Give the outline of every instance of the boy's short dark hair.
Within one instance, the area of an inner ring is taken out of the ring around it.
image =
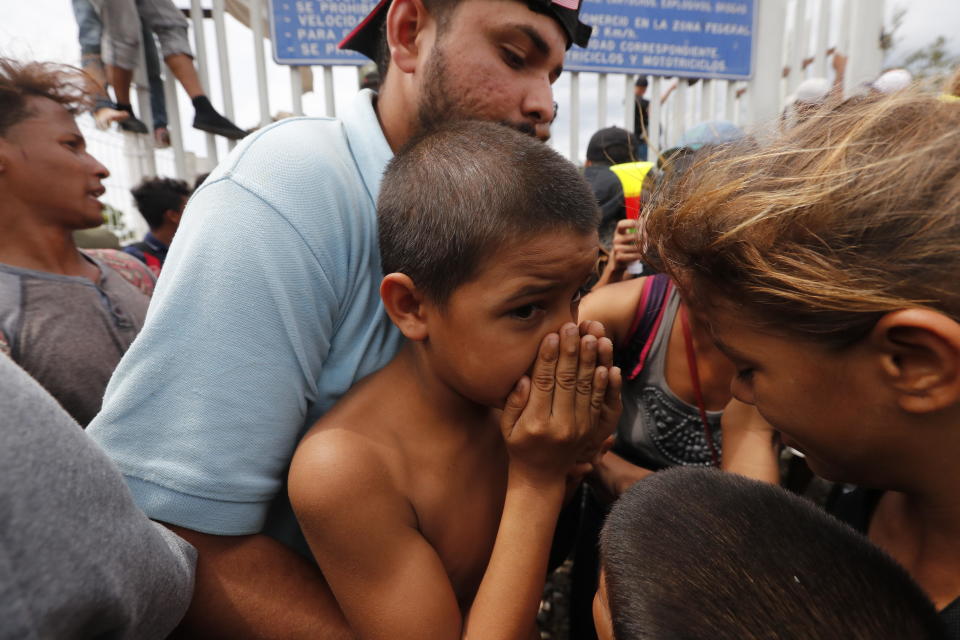
[[[184,199],[190,197],[191,191],[186,182],[171,178],[162,178],[156,177],[145,179],[131,191],[139,211],[147,222],[151,230],[157,229],[163,225],[165,212],[169,210],[180,211],[185,203]]]
[[[545,144],[504,125],[474,121],[461,121],[444,124],[411,140],[389,164],[381,185],[378,202],[379,242],[384,273],[400,272],[408,275],[430,300],[442,306],[454,289],[476,276],[486,258],[501,248],[536,233],[568,230],[584,234],[595,233],[598,222],[596,198],[575,167]]]
[[[728,640],[816,638],[820,640],[943,638],[943,631],[934,606],[903,568],[860,534],[807,501],[776,486],[710,469],[679,468],[660,472],[636,484],[614,505],[601,535],[601,551],[609,606],[616,640],[704,638]]]

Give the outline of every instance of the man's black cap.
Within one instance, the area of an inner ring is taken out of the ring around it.
[[[594,164],[603,164],[612,165],[635,161],[639,160],[637,153],[639,142],[638,137],[624,129],[617,127],[608,127],[595,132],[589,141],[586,153],[586,159]]]
[[[593,28],[579,21],[579,11],[582,0],[525,0],[531,10],[550,16],[557,20],[563,28],[568,40],[567,48],[574,44],[586,49]],[[392,0],[381,0],[374,8],[339,44],[339,48],[356,51],[374,60],[377,56],[381,29]]]

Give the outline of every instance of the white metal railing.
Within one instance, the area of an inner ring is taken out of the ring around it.
[[[879,73],[882,53],[879,46],[885,0],[757,0],[758,26],[754,41],[754,76],[750,81],[704,80],[688,85],[687,79],[652,77],[648,90],[650,155],[675,144],[686,129],[701,121],[723,119],[745,127],[775,119],[784,106],[784,100],[806,77],[829,77],[828,50],[834,49],[849,55],[845,84],[847,94]],[[320,67],[321,82],[314,89],[315,67],[278,67],[269,53],[268,0],[178,0],[188,9],[199,77],[212,101],[227,117],[243,126],[268,124],[272,118],[271,107],[297,114],[335,116],[337,102],[344,102],[359,86],[354,69]],[[581,73],[565,73],[555,88],[561,112],[554,127],[553,145],[574,162],[581,162],[590,134],[609,124],[633,128],[633,75]],[[113,133],[114,140],[122,139],[128,170],[118,172],[109,189],[128,189],[143,176],[153,174],[172,175],[192,181],[196,172],[210,170],[235,143],[207,134],[184,141],[191,121],[179,107],[188,105],[181,90],[174,86],[170,73],[164,73],[173,150],[156,151],[146,136]],[[147,84],[144,77],[137,84],[142,115],[149,117]],[[108,202],[124,203],[124,195],[114,196],[108,188]],[[658,98],[673,85],[677,85],[662,106]],[[238,60],[245,61],[241,69],[234,62]]]

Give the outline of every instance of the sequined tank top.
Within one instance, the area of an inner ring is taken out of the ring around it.
[[[646,357],[646,364],[633,380],[624,380],[623,392],[623,411],[617,429],[614,452],[632,463],[653,470],[679,465],[711,465],[711,458],[698,408],[681,400],[669,388],[666,381],[666,356],[673,323],[679,309],[680,300],[676,288],[671,288],[664,301],[666,307]],[[707,415],[717,452],[721,451],[721,411],[708,411]],[[638,342],[645,342],[648,336],[637,333],[630,340],[625,350],[631,353],[639,353]],[[634,368],[629,363],[620,362],[622,369],[626,372]]]

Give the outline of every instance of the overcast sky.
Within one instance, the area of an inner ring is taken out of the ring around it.
[[[0,54],[23,58],[50,60],[76,64],[79,59],[76,28],[69,0],[0,0],[4,17],[0,25]],[[895,47],[886,64],[895,64],[911,51],[929,43],[939,35],[947,36],[950,50],[960,54],[960,0],[886,0],[886,12],[889,19],[898,5],[908,9]],[[245,128],[255,125],[259,119],[259,108],[255,90],[252,39],[249,31],[228,17],[231,75],[234,88],[237,124]],[[580,160],[588,137],[597,125],[597,78],[595,74],[581,74]],[[287,68],[274,65],[268,54],[270,113],[291,110],[290,74]],[[569,74],[564,74],[556,85],[556,94],[561,110],[553,144],[562,152],[569,156]],[[624,76],[609,76],[606,124],[624,125]],[[335,72],[337,109],[341,112],[346,108],[356,84],[355,68],[336,68]],[[303,98],[306,114],[320,115],[324,113],[322,73],[316,70],[316,92]],[[188,128],[185,132],[186,146],[201,155],[206,154],[203,136]],[[211,67],[211,98],[216,106],[222,105],[216,64]],[[193,113],[185,94],[181,93],[182,114]],[[212,24],[208,24],[207,48],[213,53]],[[178,5],[189,6],[188,0],[175,0]],[[202,4],[209,7],[211,0],[204,0]],[[221,152],[226,150],[221,140]]]

